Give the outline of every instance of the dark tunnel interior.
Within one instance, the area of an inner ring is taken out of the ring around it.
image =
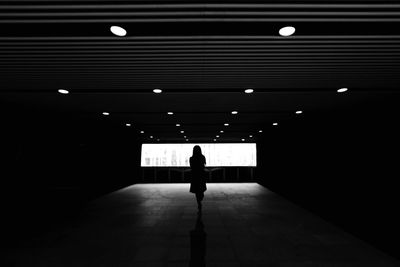
[[[125,253],[127,266],[147,266],[148,261],[161,267],[173,255],[172,266],[186,266],[194,263],[178,255],[201,257],[200,266],[324,266],[398,266],[400,257],[398,202],[400,132],[399,128],[400,4],[395,1],[286,0],[282,1],[185,1],[88,0],[39,1],[17,0],[0,2],[0,97],[1,139],[0,152],[2,192],[2,243],[6,250],[5,266],[61,266],[58,255],[79,244],[85,249],[90,246],[94,255],[75,254],[89,261],[85,266],[112,263],[119,253]],[[207,167],[209,190],[205,193],[203,217],[190,208],[200,199],[186,192],[194,172],[191,168],[141,168],[141,145],[147,143],[171,144],[194,143],[255,143],[257,147],[257,167]],[[349,250],[344,241],[334,234],[342,231],[371,246],[379,256],[370,262],[366,251],[355,245]],[[142,241],[153,250],[158,260],[138,257]],[[170,256],[164,249],[174,237],[178,248]],[[231,254],[211,251],[209,244],[222,249],[231,249]],[[319,218],[340,230],[331,232]],[[116,242],[113,251],[101,237]],[[72,260],[64,266],[81,266]],[[125,237],[124,229],[129,229],[131,239]],[[126,245],[127,240],[133,241],[134,247]],[[162,185],[171,185],[163,192]],[[22,257],[25,264],[16,264]]]
[[[396,107],[399,95],[383,94],[355,109],[308,114],[290,125],[283,125],[264,134],[257,142],[257,166],[255,170],[255,181],[377,247],[394,256],[398,256],[399,221],[396,210],[399,199],[397,184],[398,177],[397,154],[399,148],[398,111]],[[27,110],[20,106],[2,106],[2,113],[13,114],[3,119],[2,179],[4,190],[2,194],[5,210],[3,235],[16,244],[28,236],[38,235],[55,225],[67,223],[77,217],[87,202],[102,195],[141,181],[140,153],[141,137],[124,128],[113,127],[100,121],[76,120],[54,113],[50,115],[37,110]]]

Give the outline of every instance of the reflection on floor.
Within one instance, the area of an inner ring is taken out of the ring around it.
[[[189,184],[137,184],[118,191],[95,201],[89,206],[80,220],[66,228],[36,240],[29,246],[14,252],[16,266],[292,266],[399,266],[397,262],[349,235],[339,230],[315,216],[303,210],[255,183],[242,183],[238,184],[209,184],[205,197],[202,216],[198,217],[194,195],[188,192]]]

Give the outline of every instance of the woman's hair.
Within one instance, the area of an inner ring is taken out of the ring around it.
[[[194,157],[198,157],[202,155],[201,149],[199,145],[197,145],[193,147],[193,155]]]

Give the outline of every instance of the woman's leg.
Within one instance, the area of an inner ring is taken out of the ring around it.
[[[204,193],[202,192],[198,192],[200,193],[196,193],[196,198],[198,206],[199,211],[200,211],[202,207],[201,202],[202,201],[204,197]]]

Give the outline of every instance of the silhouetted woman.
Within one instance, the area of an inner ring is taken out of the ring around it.
[[[191,175],[191,179],[190,192],[196,194],[196,198],[198,206],[199,213],[201,212],[202,206],[201,201],[202,201],[204,197],[204,193],[207,189],[206,186],[205,171],[204,169],[206,162],[204,155],[202,155],[200,146],[196,145],[193,149],[193,154],[190,158]]]

